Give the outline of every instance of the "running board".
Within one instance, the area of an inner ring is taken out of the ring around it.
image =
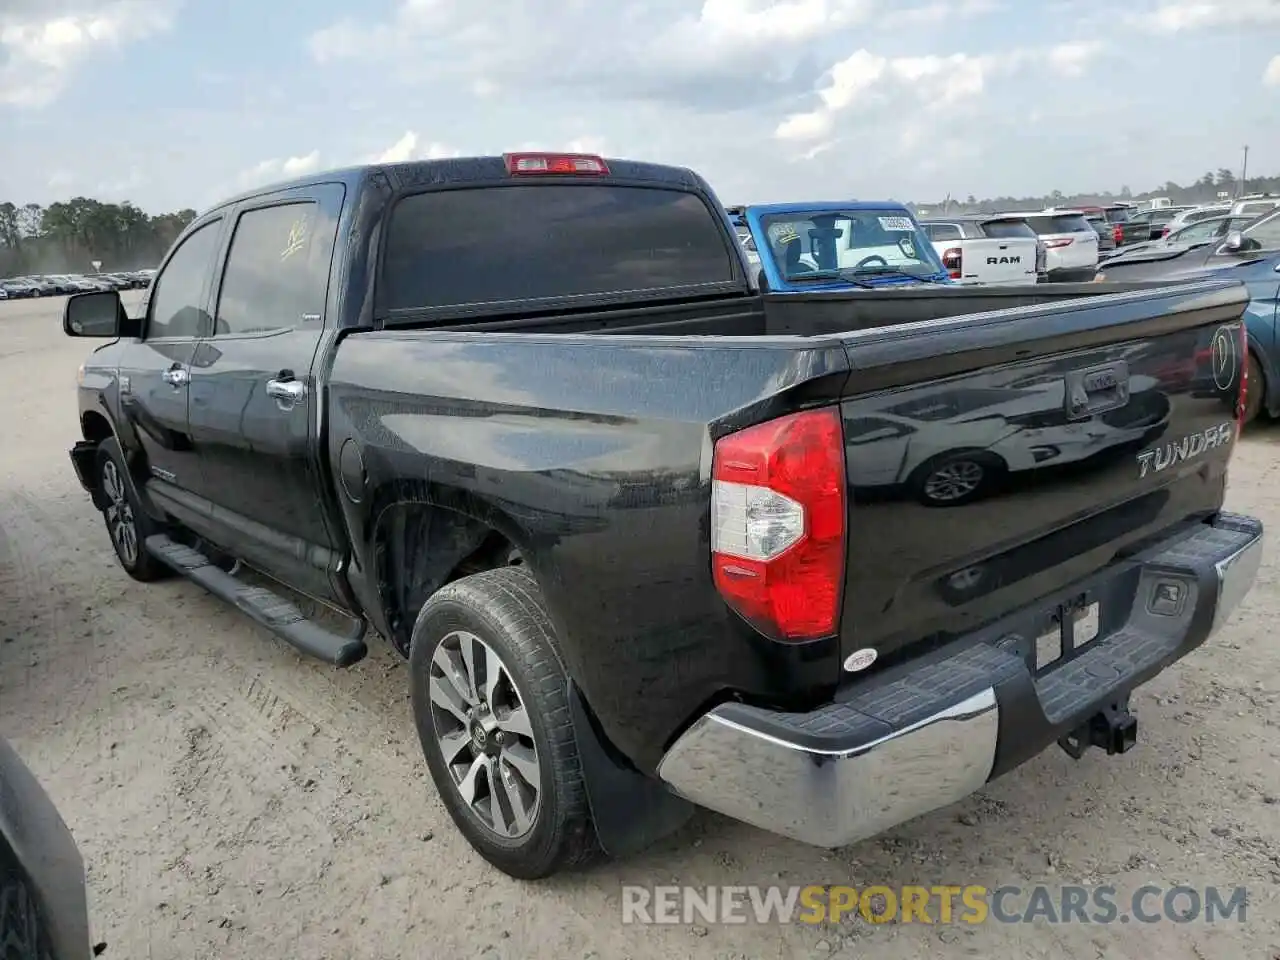
[[[215,565],[202,553],[160,534],[148,537],[144,544],[148,552],[179,573],[235,607],[269,631],[302,653],[341,668],[349,667],[366,656],[367,648],[363,639],[367,625],[360,620],[349,636],[333,632],[307,619],[294,604],[268,589],[245,584]]]

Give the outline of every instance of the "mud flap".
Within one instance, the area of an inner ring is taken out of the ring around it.
[[[696,809],[694,805],[670,792],[661,782],[627,767],[612,755],[593,722],[586,704],[576,686],[570,683],[569,700],[572,720],[594,825],[601,848],[609,857],[622,858],[638,852],[687,824]]]

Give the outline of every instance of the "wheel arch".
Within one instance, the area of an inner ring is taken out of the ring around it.
[[[419,483],[411,485],[391,484],[376,492],[371,501],[369,559],[381,611],[392,645],[403,655],[408,656],[412,628],[420,608],[435,591],[460,577],[501,566],[526,564],[531,538],[512,518],[494,504],[463,491]],[[536,579],[539,573],[530,565]]]

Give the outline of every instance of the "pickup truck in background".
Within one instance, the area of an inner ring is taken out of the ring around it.
[[[1046,278],[1046,252],[1037,235],[1021,215],[959,215],[922,220],[920,225],[932,243],[953,281],[962,284],[1034,284]]]
[[[1109,227],[1116,247],[1119,248],[1131,243],[1144,242],[1151,238],[1150,227],[1147,221],[1134,219],[1134,209],[1128,204],[1114,204],[1105,206],[1085,206],[1078,209],[1090,217],[1101,217]]]
[[[958,800],[1052,745],[1124,753],[1136,740],[1131,691],[1210,638],[1249,591],[1261,557],[1262,525],[1221,509],[1245,386],[1241,359],[1245,289],[1229,281],[970,287],[952,284],[914,221],[854,204],[797,212],[783,205],[747,209],[766,283],[753,290],[744,253],[721,203],[691,170],[576,154],[515,154],[368,166],[310,176],[229,199],[197,217],[163,260],[142,317],[128,317],[115,290],[70,297],[62,321],[69,336],[106,338],[79,370],[80,432],[70,460],[104,520],[121,567],[139,582],[181,573],[304,653],[343,668],[361,660],[371,631],[408,659],[409,699],[428,769],[454,822],[479,854],[514,877],[541,878],[603,852],[624,856],[681,825],[698,805],[814,845],[841,847]]]

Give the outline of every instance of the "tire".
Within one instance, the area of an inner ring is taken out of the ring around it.
[[[932,507],[954,507],[970,503],[986,495],[1006,472],[1006,465],[998,456],[982,451],[956,451],[936,455],[915,470],[909,483],[911,491],[922,504]],[[966,489],[946,496],[941,495],[938,482],[947,471],[957,472]]]
[[[54,960],[48,932],[41,917],[27,878],[3,842],[0,840],[0,957],[4,960]]]
[[[536,880],[595,860],[601,854],[593,825],[568,702],[568,679],[558,655],[553,627],[532,574],[523,567],[504,567],[456,580],[429,597],[414,625],[410,654],[411,698],[414,718],[426,762],[440,796],[456,826],[482,858],[516,879]],[[465,643],[473,649],[471,679],[467,680],[461,648]],[[491,688],[495,655],[504,678]],[[454,701],[453,711],[437,706],[447,697]],[[446,668],[459,680],[448,682]],[[516,815],[517,803],[523,807],[524,816]]]
[[[1242,426],[1250,423],[1257,419],[1262,410],[1266,389],[1265,376],[1255,355],[1251,351],[1248,355],[1247,377],[1248,382],[1245,407],[1243,415]]]
[[[103,511],[109,536],[121,567],[136,581],[150,582],[171,576],[171,570],[144,549],[147,537],[164,531],[140,507],[138,498],[118,444],[113,437],[102,442],[98,449],[97,464],[97,486],[109,504]]]

